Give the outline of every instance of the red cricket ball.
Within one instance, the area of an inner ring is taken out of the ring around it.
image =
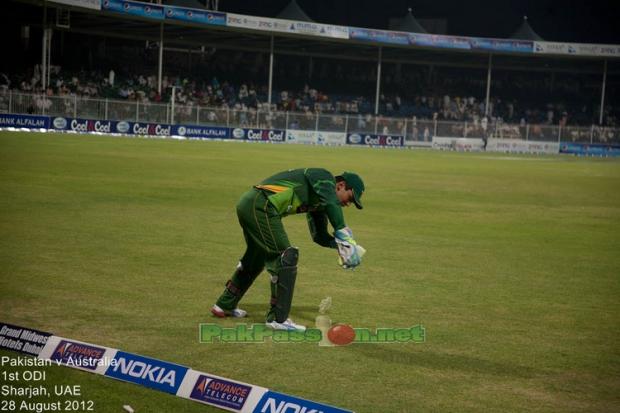
[[[330,328],[327,333],[327,336],[330,341],[331,342],[336,345],[347,345],[353,342],[355,338],[355,333],[354,329],[350,326],[345,324],[337,324]]]

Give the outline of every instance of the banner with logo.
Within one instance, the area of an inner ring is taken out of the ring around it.
[[[334,38],[349,39],[349,28],[344,26],[330,25],[312,22],[305,22],[254,16],[241,15],[232,13],[226,13],[226,25],[230,27],[235,27],[255,30],[259,30],[316,36]]]
[[[293,412],[311,412],[334,413],[352,413],[352,412],[335,407],[303,399],[269,390],[263,396],[252,413],[270,413]]]
[[[38,356],[46,344],[51,334],[37,330],[22,327],[2,322],[0,322],[0,348],[19,352],[35,356]]]
[[[408,140],[407,140],[404,142],[404,146],[409,147],[430,148],[432,148],[433,144],[431,141]]]
[[[230,128],[223,127],[207,126],[179,125],[172,125],[172,135],[184,137],[191,139],[193,138],[198,139],[228,139],[231,137]]]
[[[332,145],[346,145],[346,133],[342,132],[311,131],[291,129],[286,129],[286,143],[309,144]]]
[[[349,28],[344,26],[329,25],[313,22],[305,22],[280,19],[275,19],[276,21],[273,30],[283,32],[295,34],[299,34],[332,38],[347,39],[349,38]]]
[[[620,45],[591,44],[572,44],[575,50],[575,54],[582,56],[612,57],[616,57],[620,56]]]
[[[96,10],[101,10],[101,0],[49,0],[50,2],[62,4],[70,6],[86,8]]]
[[[408,45],[409,43],[409,38],[407,33],[389,31],[383,30],[359,28],[349,28],[349,38],[356,40],[385,43],[389,44]]]
[[[356,134],[348,134],[346,138],[346,143],[354,145],[376,146],[389,147],[399,147],[403,146],[404,142],[404,136],[377,135],[371,134]]]
[[[273,31],[276,24],[276,19],[269,18],[257,16],[250,16],[242,15],[231,13],[226,13],[226,25],[230,27],[234,27],[257,30]]]
[[[432,137],[432,145],[433,149],[446,150],[451,150],[467,152],[480,151],[484,150],[484,140],[480,138],[466,138],[444,137]]]
[[[179,389],[177,396],[194,401],[232,411],[247,412],[252,412],[254,408],[268,390],[263,387],[237,381],[207,373],[197,371],[190,369],[186,375],[184,380]]]
[[[318,133],[315,131],[310,131],[294,129],[286,129],[286,142],[296,144],[318,144]]]
[[[483,50],[496,51],[511,52],[532,53],[534,49],[534,45],[532,41],[520,40],[512,40],[498,39],[473,37],[475,38],[469,38],[472,49]]]
[[[342,132],[330,132],[318,131],[317,138],[319,144],[326,145],[346,145],[346,133]]]
[[[147,136],[154,136],[167,137],[172,136],[172,125],[166,124],[153,123],[141,122],[118,122],[116,125],[117,133],[127,133],[136,135]],[[129,128],[127,132],[123,132],[127,127]]]
[[[251,141],[275,142],[279,142],[283,143],[286,142],[286,131],[284,130],[272,129],[236,128],[232,130],[232,137],[235,139],[241,139]]]
[[[185,366],[108,347],[54,335],[37,330],[0,322],[0,348],[32,355],[39,360],[51,361],[53,366],[65,366],[139,385],[226,410],[247,413],[321,412],[326,413],[354,413],[348,410],[278,392],[262,387],[191,369]],[[26,344],[33,345],[32,349],[27,349]]]
[[[152,4],[125,0],[102,0],[102,10],[151,19],[162,20],[164,19],[164,7]]]
[[[51,125],[54,130],[69,131],[85,133],[86,132],[111,133],[116,133],[116,125],[120,122],[105,120],[98,120],[75,118],[56,117],[52,119]]]
[[[620,155],[620,144],[594,144],[584,143],[564,142],[560,142],[560,153],[564,153],[577,155],[606,157],[611,156],[615,157]]]
[[[101,120],[74,118],[56,117],[52,119],[51,125],[54,130],[66,131],[82,133],[105,133],[103,134],[115,133],[145,136],[158,136],[167,137],[172,136],[172,125],[155,123]]]
[[[164,392],[176,395],[185,376],[189,368],[179,365],[135,354],[125,352],[118,350],[105,373],[106,376],[152,388]]]
[[[590,44],[567,43],[538,41],[534,43],[534,53],[547,54],[572,55],[608,57],[616,57],[620,56],[620,45]]]
[[[496,152],[515,153],[546,154],[558,154],[559,152],[560,146],[558,142],[528,141],[517,139],[501,139],[489,138],[486,148],[486,151]]]
[[[0,114],[0,128],[10,127],[11,128],[45,129],[49,129],[50,123],[50,118],[47,116],[29,115],[7,114]]]
[[[534,43],[534,53],[550,54],[571,55],[576,55],[577,51],[573,44],[568,43],[554,42],[548,42],[538,41]]]
[[[165,18],[175,20],[191,23],[212,25],[225,26],[226,24],[226,14],[222,13],[196,9],[164,6],[164,12]]]
[[[466,50],[471,49],[471,43],[469,38],[462,37],[416,33],[408,33],[409,44],[417,46],[432,47]]]
[[[114,357],[117,350],[107,347],[92,344],[57,336],[51,336],[47,341],[45,346],[37,357],[42,360],[50,360],[58,364],[101,375],[103,375],[109,366],[110,362]]]

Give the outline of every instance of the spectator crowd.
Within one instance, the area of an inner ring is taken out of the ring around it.
[[[281,88],[272,92],[272,104],[270,108],[266,105],[268,92],[266,83],[249,82],[235,82],[208,75],[197,78],[178,76],[163,76],[160,94],[156,74],[143,74],[117,75],[114,70],[103,71],[66,71],[59,66],[51,66],[49,87],[42,91],[41,71],[39,66],[35,66],[30,72],[18,75],[0,74],[0,88],[5,92],[9,90],[28,93],[36,93],[42,96],[73,96],[127,100],[145,103],[165,103],[170,101],[172,90],[175,90],[175,100],[178,105],[250,110],[267,109],[289,112],[332,114],[352,114],[357,116],[358,122],[365,122],[368,114],[374,113],[374,93],[362,93],[369,88],[360,87],[358,94],[332,92],[312,86],[312,82],[298,81],[298,87]],[[598,108],[596,104],[577,104],[567,105],[564,101],[540,102],[536,105],[522,103],[516,98],[505,99],[492,95],[487,112],[485,96],[476,96],[468,91],[481,89],[480,85],[465,82],[456,75],[443,77],[443,83],[426,90],[419,87],[416,93],[396,92],[399,83],[407,84],[417,79],[388,75],[385,81],[385,92],[379,97],[379,113],[385,117],[414,117],[419,120],[468,121],[478,125],[488,113],[489,119],[518,124],[577,125],[589,125],[598,123]],[[618,112],[610,105],[605,105],[604,124],[608,126],[618,126]],[[364,78],[361,73],[354,72],[351,79],[358,82],[371,82],[372,74]],[[499,78],[496,87],[503,92],[507,81]],[[516,88],[525,88],[524,79],[514,82]],[[336,65],[333,76],[337,78],[343,70]],[[44,107],[49,103],[42,97],[36,104]],[[562,90],[558,88],[558,96],[562,96]]]

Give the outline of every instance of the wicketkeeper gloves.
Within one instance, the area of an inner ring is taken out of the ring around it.
[[[339,257],[339,264],[345,269],[352,269],[361,264],[361,256],[365,253],[365,249],[358,245],[353,236],[351,229],[347,227],[335,231],[334,235],[338,250]]]

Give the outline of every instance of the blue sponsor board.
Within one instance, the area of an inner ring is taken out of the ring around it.
[[[286,142],[286,130],[270,129],[264,129],[240,128],[236,128],[232,130],[232,137],[235,139],[242,139],[252,141],[275,142]]]
[[[102,10],[115,12],[135,16],[152,19],[163,20],[164,18],[164,8],[153,4],[122,0],[102,0]]]
[[[352,134],[348,134],[346,140],[346,144],[361,145],[374,146],[395,147],[399,147],[403,146],[404,142],[404,138],[401,136],[381,135],[367,134],[362,134],[354,133]]]
[[[183,366],[126,352],[118,351],[115,356],[114,360],[108,368],[105,374],[107,376],[141,385],[159,390],[167,393],[176,394],[189,368]]]
[[[426,34],[414,33],[408,34],[409,43],[412,45],[428,47],[434,47],[466,50],[471,49],[471,44],[468,38],[450,36]]]
[[[84,133],[89,132],[111,133],[115,132],[114,127],[117,122],[106,120],[97,120],[76,118],[54,117],[51,122],[51,127],[56,130],[80,132]]]
[[[408,45],[409,41],[408,34],[404,33],[380,30],[357,28],[349,28],[349,34],[351,39],[384,43],[391,44]]]
[[[85,369],[94,371],[105,354],[106,349],[104,348],[72,341],[68,340],[61,340],[54,350],[50,358],[50,359],[59,363],[75,367],[80,367]]]
[[[171,136],[172,126],[167,124],[140,122],[117,121],[57,117],[52,119],[52,125],[54,129],[59,130],[71,131],[83,133],[95,132],[104,133],[116,133],[133,135],[152,136]]]
[[[243,407],[253,387],[247,385],[202,374],[200,374],[192,389],[190,396],[191,399],[201,402],[236,410],[241,410]]]
[[[172,127],[172,134],[176,136],[183,136],[189,138],[211,139],[215,138],[224,139],[230,139],[230,129],[225,127],[200,126],[186,125],[177,125]]]
[[[336,407],[315,402],[276,392],[272,391],[267,391],[263,396],[252,413],[274,413],[291,412],[336,413],[352,413],[351,411],[341,409]]]
[[[117,133],[125,133],[137,135],[148,136],[171,136],[172,129],[172,125],[166,124],[155,123],[137,122],[124,122],[128,125],[123,124],[122,125],[120,121],[117,125]],[[126,126],[129,128],[127,132],[122,132],[121,129],[124,130]],[[120,124],[121,128],[119,130],[119,124]]]
[[[532,41],[512,40],[493,39],[485,38],[470,38],[471,48],[475,49],[497,51],[512,52],[533,53],[534,48],[534,44]]]
[[[0,114],[0,127],[28,128],[41,129],[49,129],[50,119],[46,116],[28,115],[2,114]]]
[[[561,142],[560,147],[560,153],[574,154],[578,155],[595,156],[620,156],[620,145],[614,144],[591,144],[567,142]]]
[[[192,23],[202,24],[217,25],[222,26],[226,25],[226,14],[204,10],[195,9],[178,7],[169,7],[167,5],[164,9],[165,18]]]

